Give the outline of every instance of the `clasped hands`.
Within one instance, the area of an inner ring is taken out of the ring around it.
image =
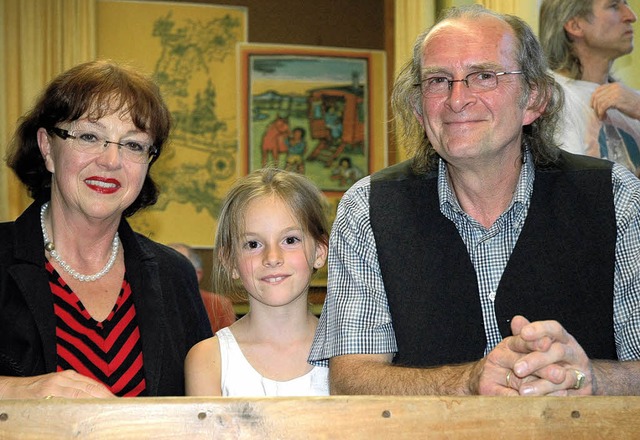
[[[573,337],[556,321],[544,321],[530,322],[522,316],[515,316],[511,321],[512,336],[505,338],[484,358],[479,363],[477,382],[477,393],[487,395],[563,396],[570,395],[588,395],[596,393],[591,362],[582,348]]]

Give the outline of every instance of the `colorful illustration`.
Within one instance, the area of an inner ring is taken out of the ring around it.
[[[162,242],[186,242],[196,245],[210,246],[221,199],[238,174],[237,152],[236,67],[236,44],[246,40],[246,9],[240,8],[161,2],[102,1],[99,4],[98,52],[100,57],[132,63],[153,76],[159,85],[172,113],[174,124],[169,144],[158,162],[152,168],[153,175],[162,190],[158,203],[136,215],[132,220],[134,228]],[[113,29],[130,29],[136,32],[113,32]],[[136,41],[132,45],[132,34]]]
[[[377,72],[372,65],[371,52],[309,47],[271,47],[264,45],[242,45],[241,61],[246,88],[244,107],[246,137],[240,143],[246,147],[246,170],[250,171],[268,164],[309,175],[324,192],[342,193],[355,182],[354,176],[363,177],[374,168],[372,157],[372,83],[371,72]],[[342,170],[346,163],[351,171],[346,175]],[[378,145],[386,145],[383,139]]]

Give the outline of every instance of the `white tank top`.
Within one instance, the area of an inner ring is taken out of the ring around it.
[[[314,366],[312,370],[302,376],[284,382],[268,379],[259,374],[251,365],[244,356],[238,344],[229,328],[224,328],[215,333],[219,342],[221,361],[221,381],[222,395],[235,397],[278,396],[320,396],[329,395],[328,367]]]

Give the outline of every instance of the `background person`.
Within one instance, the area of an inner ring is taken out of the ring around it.
[[[214,248],[214,288],[226,294],[243,293],[249,300],[249,312],[229,327],[219,331],[214,337],[201,342],[190,350],[185,362],[187,393],[191,395],[254,396],[299,396],[328,394],[328,368],[308,364],[307,359],[318,321],[309,309],[308,293],[311,277],[325,262],[327,254],[328,226],[325,197],[312,182],[298,173],[269,168],[256,171],[238,180],[228,193],[221,209]]]
[[[616,59],[633,51],[633,26],[637,18],[625,0],[543,0],[540,12],[540,40],[555,78],[564,90],[566,100],[561,124],[557,132],[558,140],[566,150],[576,153],[605,158],[619,163],[638,175],[640,171],[640,93],[613,78],[611,68]]]
[[[184,356],[195,343],[211,335],[192,266],[174,251],[133,232],[124,218],[157,201],[158,191],[148,171],[162,151],[170,130],[170,114],[155,83],[131,69],[102,60],[77,65],[54,79],[20,122],[12,142],[7,163],[26,186],[35,202],[14,222],[0,224],[0,397],[7,398],[145,396],[184,395]]]
[[[496,14],[476,5],[450,11],[417,39],[412,60],[402,68],[395,82],[391,101],[396,117],[403,125],[413,158],[358,181],[342,197],[330,238],[328,292],[309,360],[317,365],[329,360],[331,394],[539,395],[640,394],[639,365],[640,341],[640,181],[620,165],[594,158],[570,154],[555,147],[553,137],[562,94],[549,73],[542,49],[528,25],[517,17]]]
[[[221,295],[200,288],[200,293],[211,324],[211,327],[214,334],[220,329],[231,325],[236,319],[235,313],[231,299]],[[191,247],[183,243],[172,243],[168,245],[176,250],[189,259],[194,267],[199,284],[200,284],[204,273],[202,265],[202,260],[196,251]]]

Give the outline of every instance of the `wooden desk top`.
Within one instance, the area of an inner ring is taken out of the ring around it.
[[[11,400],[0,401],[0,438],[38,439],[43,438],[119,439],[166,438],[189,439],[343,439],[491,439],[635,439],[640,438],[640,397],[407,397],[385,396],[332,396],[301,398],[129,398],[71,400],[67,399]]]

